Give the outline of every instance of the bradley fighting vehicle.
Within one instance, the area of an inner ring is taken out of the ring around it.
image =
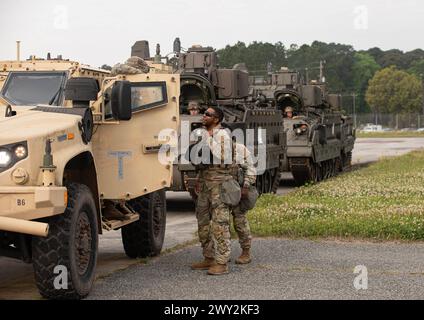
[[[219,106],[225,114],[223,125],[231,130],[240,129],[239,132],[243,132],[244,139],[241,143],[246,143],[246,138],[250,133],[253,138],[254,154],[257,159],[260,155],[264,161],[260,165],[258,160],[258,173],[256,185],[259,193],[268,193],[276,191],[280,180],[280,173],[284,165],[286,148],[286,139],[283,124],[281,110],[261,108],[248,101],[248,72],[242,68],[225,69],[219,67],[217,53],[212,47],[193,46],[182,54],[179,38],[174,41],[174,50],[175,56],[167,62],[174,67],[176,73],[180,75],[180,135],[184,136],[183,131],[187,129],[188,133],[202,126],[202,113],[210,106]],[[185,150],[180,150],[180,154],[175,162],[173,180],[171,191],[189,191],[194,199],[196,196],[194,189],[196,174],[195,167],[190,163],[181,161],[187,154]],[[141,41],[134,44],[132,55],[136,55],[149,61],[147,42]],[[200,107],[200,114],[191,116],[187,109],[190,102],[196,102]],[[160,61],[160,55],[157,51],[155,60]],[[190,144],[198,142],[191,139]]]
[[[302,185],[308,182],[316,182],[331,177],[344,170],[350,166],[355,139],[355,132],[352,119],[341,114],[341,95],[327,94],[325,84],[312,81],[308,84],[304,83],[302,77],[298,72],[290,71],[286,68],[282,68],[279,72],[271,73],[259,83],[251,81],[250,95],[260,104],[267,105],[283,112],[289,107],[294,110],[291,117],[284,113],[284,125],[287,131],[287,153],[288,161],[284,171],[291,171],[297,184]]]
[[[152,256],[160,253],[164,238],[166,213],[165,190],[172,183],[172,154],[168,161],[158,161],[158,151],[165,146],[165,154],[170,153],[169,137],[163,137],[158,133],[164,128],[178,128],[180,77],[174,74],[132,74],[111,76],[108,71],[91,68],[76,62],[60,59],[38,59],[34,57],[23,62],[18,57],[17,61],[0,61],[0,72],[0,255],[17,258],[33,264],[36,283],[41,295],[50,298],[83,298],[90,292],[95,276],[98,242],[98,234],[104,231],[121,229],[125,253],[131,258]]]

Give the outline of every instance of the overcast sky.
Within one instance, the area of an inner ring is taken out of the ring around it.
[[[255,40],[274,43],[281,40],[287,47],[292,43],[301,44],[309,44],[315,40],[351,44],[356,49],[366,49],[377,46],[385,50],[395,48],[407,51],[424,47],[424,2],[416,0],[343,0],[296,0],[217,0],[213,1],[189,0],[132,1],[128,0],[63,0],[59,1],[47,0],[33,1],[25,0],[0,0],[1,17],[0,22],[0,60],[16,59],[16,39],[21,41],[22,56],[26,58],[31,54],[44,57],[48,52],[95,66],[99,66],[105,63],[111,65],[126,60],[130,54],[130,48],[136,40],[149,40],[152,56],[155,44],[160,42],[163,56],[171,51],[174,38],[180,37],[183,47],[187,48],[194,44],[208,45],[218,48],[241,41],[249,43]]]

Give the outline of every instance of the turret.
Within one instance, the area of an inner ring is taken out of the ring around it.
[[[205,104],[215,104],[217,100],[221,100],[242,99],[248,96],[248,72],[242,68],[232,69],[223,69],[219,68],[219,64],[217,52],[211,47],[204,47],[199,45],[195,45],[190,48],[185,53],[181,53],[178,57],[178,70],[177,72],[181,74],[182,84],[181,90],[183,102],[187,102],[190,100],[196,100]]]

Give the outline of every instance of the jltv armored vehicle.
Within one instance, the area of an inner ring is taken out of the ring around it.
[[[0,61],[0,86],[1,90],[0,121],[0,255],[21,259],[33,265],[37,287],[42,295],[47,298],[78,299],[89,295],[95,276],[98,242],[98,235],[104,231],[121,229],[125,253],[132,258],[158,255],[163,245],[166,215],[165,190],[171,185],[173,167],[171,162],[158,161],[158,151],[163,150],[170,155],[172,139],[158,134],[165,128],[177,130],[179,111],[179,76],[174,74],[150,74],[118,75],[111,77],[108,71],[90,68],[79,63],[60,59],[39,60],[33,57],[27,61]],[[57,270],[66,270],[66,288],[56,285]]]
[[[288,161],[284,171],[291,171],[297,184],[302,185],[308,182],[317,182],[335,175],[340,172],[347,169],[351,164],[352,155],[355,139],[355,132],[352,119],[341,112],[341,96],[336,94],[327,94],[325,83],[312,81],[306,85],[298,72],[290,71],[286,68],[282,68],[281,71],[269,74],[262,83],[251,82],[250,95],[260,103],[267,104],[278,110],[291,110],[292,114],[284,114],[284,125],[287,131],[287,153]]]
[[[219,106],[225,114],[223,124],[233,132],[238,131],[244,139],[241,143],[249,145],[248,139],[250,131],[255,156],[258,160],[258,173],[256,187],[260,193],[276,192],[280,179],[280,172],[284,165],[286,149],[286,139],[283,124],[281,111],[270,108],[261,108],[257,105],[249,102],[248,72],[242,68],[225,69],[219,67],[218,56],[215,50],[211,47],[193,46],[185,52],[181,52],[181,45],[178,37],[174,43],[174,50],[175,56],[171,59],[176,74],[180,75],[181,92],[180,97],[180,138],[185,135],[190,137],[189,145],[197,142],[190,133],[202,126],[202,113],[210,106]],[[196,169],[187,159],[187,151],[181,148],[177,159],[174,165],[173,181],[171,191],[189,191],[194,199],[196,196],[194,189],[196,177]],[[133,55],[149,60],[146,42],[138,42],[133,47]],[[188,111],[189,102],[194,102],[200,106],[200,113],[192,116]]]

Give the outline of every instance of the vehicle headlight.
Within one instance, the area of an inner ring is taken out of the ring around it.
[[[6,150],[0,150],[0,167],[7,167],[10,163],[12,159],[12,156],[10,152]]]
[[[0,146],[0,172],[4,171],[14,166],[18,162],[28,157],[28,153],[27,142],[23,141],[25,142],[21,142]]]
[[[27,151],[26,147],[22,145],[18,145],[14,150],[15,154],[18,159],[22,159],[26,157],[27,153]]]

